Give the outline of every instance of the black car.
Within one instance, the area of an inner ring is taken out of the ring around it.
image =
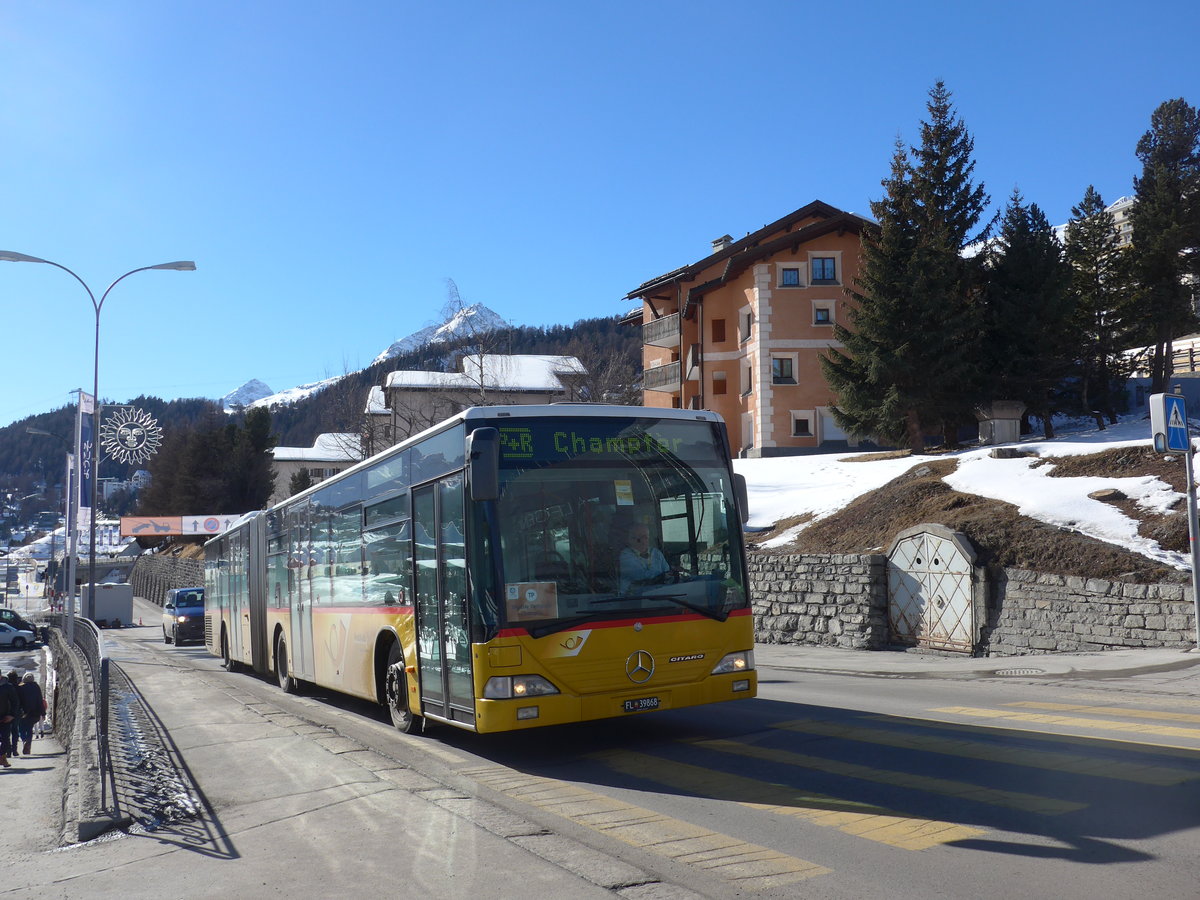
[[[31,623],[24,619],[13,610],[8,608],[0,608],[0,623],[7,624],[19,630],[30,631],[38,634],[38,629]]]
[[[164,642],[179,645],[186,641],[204,641],[204,587],[191,587],[168,590],[164,599],[163,616],[163,634]]]

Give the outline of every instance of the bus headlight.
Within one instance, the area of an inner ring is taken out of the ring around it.
[[[554,694],[558,694],[559,690],[548,680],[538,675],[519,675],[517,676],[495,676],[490,678],[485,686],[484,697],[488,699],[503,699],[522,698]]]
[[[187,616],[178,616],[176,621],[179,623],[185,623],[189,620]]]
[[[754,669],[754,661],[753,650],[730,653],[723,657],[712,671],[712,675],[749,671]]]

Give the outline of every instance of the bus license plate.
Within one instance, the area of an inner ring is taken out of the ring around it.
[[[657,709],[660,705],[660,699],[657,697],[647,697],[643,698],[633,699],[624,701],[624,712],[637,712]]]

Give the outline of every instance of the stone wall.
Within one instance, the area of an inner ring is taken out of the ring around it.
[[[1195,611],[1189,586],[1178,584],[1131,584],[1006,569],[989,576],[988,610],[978,654],[1000,656],[1145,647],[1187,647],[1195,645]],[[887,558],[882,555],[808,555],[753,552],[747,555],[755,621],[755,640],[764,643],[799,643],[858,649],[881,649],[889,644],[887,609]]]
[[[881,555],[843,555],[811,556],[792,554],[750,553],[748,561],[751,593],[755,615],[755,640],[766,643],[803,643],[855,649],[871,649],[887,645],[886,559]]]
[[[204,585],[204,564],[202,560],[188,559],[166,556],[143,555],[139,557],[131,573],[129,581],[133,586],[135,595],[146,599],[161,605],[167,590],[175,588],[200,586]]]
[[[1133,584],[1005,569],[993,581],[988,606],[988,622],[984,632],[985,648],[992,655],[1003,656],[1050,652],[1068,652],[1145,647],[1187,647],[1195,645],[1195,612],[1190,587],[1179,584]]]

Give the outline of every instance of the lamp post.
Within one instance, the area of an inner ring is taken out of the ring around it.
[[[192,261],[178,261],[136,268],[120,276],[112,282],[97,301],[93,292],[80,276],[65,266],[52,261],[11,251],[0,251],[0,261],[41,263],[50,265],[65,271],[81,284],[91,300],[95,315],[95,340],[93,376],[92,439],[89,452],[90,476],[89,571],[88,579],[89,585],[88,618],[94,618],[96,536],[96,516],[97,496],[99,413],[98,380],[101,312],[107,296],[116,285],[129,276],[143,271],[158,270],[194,271],[197,265]]]

